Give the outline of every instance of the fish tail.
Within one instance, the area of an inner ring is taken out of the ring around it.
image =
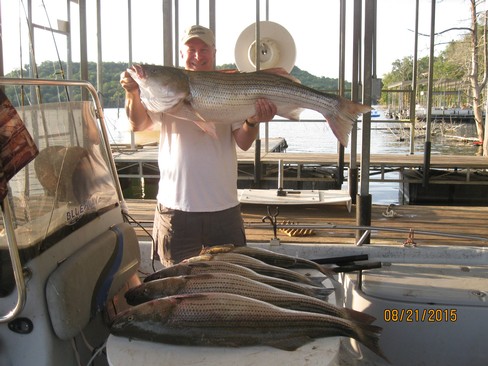
[[[359,341],[363,344],[373,352],[385,360],[385,361],[390,362],[387,358],[383,353],[379,345],[379,337],[383,328],[376,326],[372,325],[360,324],[356,324],[355,329],[356,329],[357,339]]]
[[[322,277],[306,277],[307,281],[308,279],[308,284],[315,287],[320,287],[321,289],[324,285],[323,284],[324,278]],[[331,275],[330,278],[333,278]]]
[[[335,291],[333,288],[313,288],[313,290],[311,292],[311,296],[323,300],[328,300],[330,294]]]
[[[318,264],[317,263],[315,267],[321,272],[321,273],[330,278],[333,278],[336,273],[330,269],[322,265]]]
[[[339,103],[336,107],[334,112],[329,111],[322,113],[327,120],[332,131],[341,144],[345,147],[348,145],[349,137],[351,131],[354,123],[360,114],[366,113],[372,110],[371,106],[364,105],[341,97],[337,99]]]
[[[375,317],[366,313],[358,311],[348,308],[343,308],[342,310],[344,317],[352,321],[357,322],[364,324],[369,324],[373,323],[376,319]]]

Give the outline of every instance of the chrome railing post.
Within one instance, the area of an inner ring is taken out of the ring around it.
[[[19,252],[13,226],[12,215],[8,198],[5,198],[1,206],[5,230],[10,257],[12,263],[12,267],[17,290],[17,302],[13,309],[5,314],[0,316],[0,323],[7,322],[14,319],[24,307],[26,299],[26,290],[22,267],[20,259]]]

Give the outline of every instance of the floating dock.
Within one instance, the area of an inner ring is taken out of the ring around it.
[[[419,185],[424,185],[424,154],[372,154],[369,159],[370,171],[369,182],[399,182],[399,190],[403,195],[403,203],[442,204],[462,204],[466,205],[485,204],[485,201],[476,201],[471,192],[488,196],[488,157],[480,156],[445,155],[432,155],[430,159],[430,169],[433,174],[429,174],[428,184],[436,191],[447,193],[432,200],[426,200]],[[276,139],[269,144],[271,150],[265,151],[263,146],[260,154],[261,174],[260,188],[278,189],[278,178],[281,174],[283,184],[281,188],[301,190],[324,190],[340,188],[339,155],[331,153],[294,153],[284,152],[286,143],[283,139]],[[156,146],[146,146],[136,150],[113,148],[113,155],[122,185],[126,186],[128,181],[146,179],[146,190],[150,193],[142,197],[154,198],[156,188],[148,189],[151,184],[155,185],[159,177]],[[249,189],[257,187],[254,175],[255,153],[252,149],[245,152],[238,149],[238,189]],[[351,166],[351,154],[344,154],[344,168]],[[355,166],[360,167],[362,158],[358,154]]]

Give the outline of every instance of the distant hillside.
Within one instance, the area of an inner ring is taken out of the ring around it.
[[[119,83],[120,75],[127,67],[127,63],[121,62],[103,62],[103,82],[100,92],[103,105],[108,108],[122,107],[124,103],[125,93]],[[290,74],[299,79],[303,84],[318,90],[334,93],[338,88],[338,83],[337,79],[315,76],[295,66]],[[38,78],[49,79],[63,79],[67,69],[66,64],[63,62],[61,67],[58,62],[49,61],[45,61],[38,66]],[[66,93],[58,91],[56,87],[43,87],[43,102],[55,102],[68,100]],[[96,78],[97,66],[95,62],[88,62],[88,68],[89,80],[96,88]],[[80,63],[73,63],[71,73],[71,79],[80,80]],[[81,92],[80,88],[73,88],[69,92],[69,100],[75,101],[81,99]],[[13,95],[13,89],[9,88],[6,94],[13,103],[21,98],[17,95]],[[217,67],[219,69],[236,69],[236,64],[225,64]],[[16,70],[6,75],[6,77],[20,77],[20,70]],[[29,74],[29,67],[26,65],[22,75],[26,78]],[[347,83],[346,89],[350,88],[350,83]]]
[[[125,94],[119,82],[121,72],[127,68],[127,63],[117,62],[103,62],[103,81],[101,90],[99,90],[104,107],[113,107],[122,106],[124,102]],[[67,67],[65,61],[61,65],[57,62],[51,61],[45,61],[38,66],[38,75],[34,77],[45,79],[66,79]],[[55,87],[42,87],[43,92],[42,97],[44,103],[50,102],[67,101],[68,98],[64,92],[59,90]],[[88,68],[89,82],[96,86],[97,64],[94,62],[88,62]],[[70,78],[74,80],[80,80],[80,63],[73,63]],[[81,92],[80,88],[72,88],[69,92],[69,100],[75,101],[81,99]],[[6,75],[6,77],[20,77],[20,70],[15,70]],[[12,92],[9,88],[7,95],[14,105],[19,96],[9,95]],[[26,64],[23,74],[24,78],[28,76],[30,67]]]
[[[294,66],[291,72],[291,76],[292,75],[301,81],[302,84],[313,88],[319,90],[331,93],[336,93],[338,89],[338,79],[334,78],[322,77],[318,77],[309,73],[309,72],[302,70],[296,66]],[[217,67],[219,69],[237,69],[237,66],[234,64],[225,64]],[[345,88],[350,90],[350,83],[346,82]]]

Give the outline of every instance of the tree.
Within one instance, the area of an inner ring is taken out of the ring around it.
[[[469,90],[466,94],[470,99],[474,114],[478,138],[483,144],[483,155],[488,156],[488,138],[485,138],[485,134],[488,129],[488,120],[483,119],[483,104],[484,91],[487,86],[488,74],[488,49],[487,44],[488,22],[488,10],[479,16],[477,12],[477,4],[480,0],[470,0],[471,18],[470,28],[450,28],[439,33],[443,33],[454,30],[465,30],[469,33],[460,40],[450,42],[446,49],[437,56],[434,61],[434,74],[436,80],[466,80],[469,84]],[[401,60],[396,60],[392,65],[392,71],[383,78],[385,85],[403,81],[411,81],[412,57],[406,57]],[[418,60],[418,72],[419,78],[424,78],[428,73],[428,56]],[[479,23],[479,18],[483,18],[483,24]],[[488,112],[488,100],[485,106]]]
[[[471,46],[471,60],[469,67],[468,80],[469,80],[472,92],[473,108],[479,141],[483,141],[483,155],[488,155],[487,142],[484,137],[485,133],[485,129],[483,123],[483,115],[482,94],[487,82],[488,55],[486,38],[487,32],[487,13],[485,11],[482,41],[479,40],[478,27],[478,19],[476,9],[476,0],[470,0],[471,6],[471,32],[470,36]],[[480,60],[480,48],[483,53]]]

